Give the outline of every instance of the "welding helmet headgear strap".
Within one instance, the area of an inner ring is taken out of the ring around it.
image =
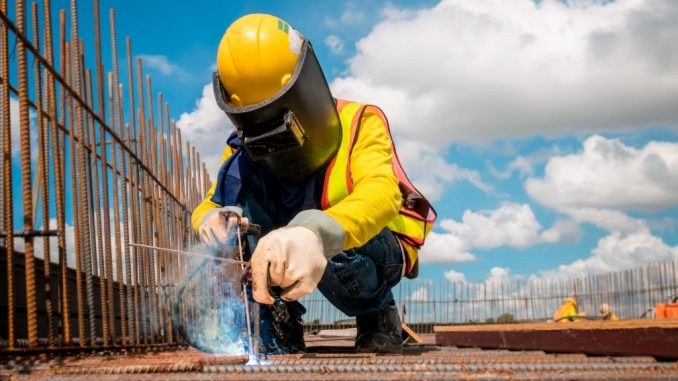
[[[213,77],[213,87],[217,103],[241,133],[243,145],[253,160],[261,162],[270,172],[279,177],[291,179],[303,177],[323,167],[335,154],[341,142],[341,127],[335,104],[325,77],[309,42],[305,39],[292,78],[273,96],[259,103],[242,107],[234,107],[227,102],[228,95],[222,85],[217,71]]]

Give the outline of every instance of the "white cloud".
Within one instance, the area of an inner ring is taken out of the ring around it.
[[[436,263],[470,261],[474,260],[475,256],[469,251],[474,248],[483,249],[490,249],[505,246],[524,248],[540,243],[539,231],[541,227],[530,207],[526,204],[507,203],[494,210],[489,210],[474,212],[468,210],[463,214],[462,221],[458,222],[451,219],[444,219],[437,225],[446,233],[440,234],[432,232],[428,237],[420,256],[422,263]]]
[[[447,280],[451,282],[467,282],[467,287],[474,290],[474,293],[489,283],[506,281],[511,280],[525,279],[523,275],[514,275],[509,268],[495,266],[490,269],[486,276],[485,280],[480,282],[468,282],[463,273],[452,270],[444,272],[444,275]]]
[[[528,194],[541,204],[556,208],[602,208],[648,210],[655,210],[678,205],[678,143],[662,142],[650,142],[640,149],[627,146],[617,139],[608,139],[595,134],[584,141],[582,151],[575,154],[551,158],[546,165],[543,178],[530,178],[526,181],[525,188]]]
[[[232,123],[228,119],[222,110],[217,106],[212,89],[212,85],[208,84],[203,88],[202,97],[196,101],[196,106],[190,113],[182,113],[177,123],[182,132],[182,137],[189,140],[191,143],[201,155],[201,160],[205,163],[213,182],[216,178],[220,165],[220,161],[221,155],[226,145],[226,141],[233,127]]]
[[[357,53],[350,61],[349,75],[331,83],[336,96],[372,102],[383,107],[397,132],[444,147],[454,141],[480,143],[499,138],[527,137],[537,135],[561,136],[573,132],[584,132],[678,124],[678,54],[675,48],[678,43],[678,2],[667,0],[620,0],[601,5],[596,2],[572,2],[568,5],[556,0],[492,1],[443,0],[433,8],[417,11],[414,17],[390,17],[374,26],[371,33],[357,43]]]
[[[540,226],[529,205],[525,204],[506,203],[497,209],[477,212],[465,211],[461,223],[451,220],[444,220],[440,223],[442,228],[461,237],[473,247],[486,249],[504,246],[509,246],[522,248],[534,245],[537,241]]]
[[[462,168],[455,164],[446,162],[439,150],[428,144],[419,141],[402,139],[396,141],[396,150],[405,170],[413,184],[432,202],[439,200],[446,188],[458,181],[466,181],[487,194],[493,190],[492,186],[483,181],[478,171]]]
[[[486,282],[499,282],[511,279],[510,278],[510,269],[501,267],[492,267],[487,275]]]
[[[614,232],[600,239],[596,248],[592,250],[590,258],[576,260],[569,264],[562,265],[555,269],[541,272],[540,277],[558,277],[575,276],[588,273],[600,273],[625,269],[648,263],[669,260],[678,260],[678,246],[669,246],[660,238],[655,236],[647,229],[639,229],[638,231],[628,234]]]
[[[428,292],[427,288],[426,288],[422,286],[416,290],[409,296],[407,300],[414,301],[428,301],[429,299]]]
[[[324,39],[324,43],[329,47],[332,54],[336,55],[340,55],[344,53],[344,50],[345,46],[343,41],[339,36],[332,34],[333,35],[329,35]]]
[[[549,242],[576,239],[581,235],[579,224],[590,224],[609,233],[601,238],[589,257],[543,272],[543,276],[572,275],[619,270],[656,261],[675,259],[678,248],[667,245],[662,238],[653,235],[650,227],[662,222],[650,223],[627,214],[625,210],[656,210],[672,208],[678,205],[678,144],[667,142],[650,142],[641,148],[629,147],[617,139],[609,139],[596,135],[585,140],[581,151],[573,154],[553,157],[546,164],[543,178],[529,177],[525,184],[526,193],[538,202],[568,216],[568,220],[556,222],[552,228],[542,233],[542,241]]]
[[[601,229],[611,232],[619,232],[627,234],[632,233],[641,229],[645,228],[646,224],[643,220],[635,219],[620,211],[606,209],[588,208],[565,208],[561,211],[577,221],[589,223]]]
[[[558,153],[558,148],[554,146],[555,147],[540,149],[535,151],[525,156],[519,155],[514,159],[502,170],[498,170],[490,163],[488,163],[489,169],[494,177],[505,180],[509,178],[514,171],[518,171],[520,177],[533,176],[535,166],[546,161]]]
[[[419,256],[420,263],[453,263],[475,261],[475,256],[469,252],[468,244],[459,237],[452,234],[440,234],[432,231],[428,236],[424,245],[420,251]]]
[[[452,270],[450,270],[444,272],[444,276],[448,281],[453,282],[465,282],[466,280],[465,276],[463,273]]]
[[[366,11],[366,4],[360,1],[347,1],[345,5],[344,9],[339,17],[325,17],[325,25],[332,28],[341,26],[348,27],[348,26],[360,24],[367,20]]]
[[[579,224],[577,222],[567,219],[569,220],[558,220],[548,229],[541,232],[540,237],[542,242],[554,244],[557,243],[575,243],[579,241],[582,235],[582,231]]]
[[[20,112],[19,99],[10,96],[10,118],[11,140],[12,147],[11,154],[14,160],[18,160],[21,150],[21,143]],[[35,160],[37,156],[37,131],[35,127],[37,122],[36,121],[37,114],[34,110],[29,108],[29,118],[31,149],[31,161]]]
[[[187,75],[186,71],[177,65],[169,61],[168,57],[164,55],[142,54],[137,56],[137,57],[142,59],[144,65],[149,68],[157,70],[160,73],[167,76],[172,75],[182,77]]]

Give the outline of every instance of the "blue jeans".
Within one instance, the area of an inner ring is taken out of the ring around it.
[[[348,316],[356,316],[372,314],[384,308],[394,300],[390,289],[400,281],[403,263],[403,259],[400,246],[394,234],[386,228],[361,247],[341,252],[329,260],[325,271],[318,287],[321,293],[336,307]]]

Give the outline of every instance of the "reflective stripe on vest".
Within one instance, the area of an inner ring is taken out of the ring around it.
[[[401,166],[393,144],[387,119],[381,110],[375,106],[366,105],[337,99],[337,107],[340,117],[342,129],[342,141],[337,154],[330,163],[326,172],[321,204],[323,210],[335,205],[349,195],[354,190],[350,170],[350,158],[362,117],[367,108],[379,116],[391,140],[392,160],[394,172],[399,181],[399,185],[403,196],[403,204],[398,215],[387,224],[387,228],[396,234],[403,241],[417,249],[423,244],[436,218],[434,210],[410,182]],[[417,260],[417,250],[408,250],[408,273]],[[408,200],[420,206],[419,208],[405,208]]]

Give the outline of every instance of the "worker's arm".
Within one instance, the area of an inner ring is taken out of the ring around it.
[[[194,232],[198,233],[200,226],[202,222],[205,218],[208,213],[215,211],[215,209],[223,207],[222,206],[212,201],[211,199],[214,194],[217,185],[217,181],[215,180],[212,185],[207,194],[204,200],[193,210],[191,220],[191,224]],[[231,149],[227,144],[221,156],[221,165],[230,157],[231,153]]]
[[[368,108],[365,112],[351,156],[350,167],[353,184],[353,192],[335,205],[323,211],[315,210],[308,210],[300,213],[290,222],[289,226],[304,226],[315,232],[322,239],[325,257],[331,257],[341,251],[364,245],[368,241],[383,229],[397,214],[401,205],[401,194],[398,187],[398,181],[393,171],[391,141],[382,120]]]

